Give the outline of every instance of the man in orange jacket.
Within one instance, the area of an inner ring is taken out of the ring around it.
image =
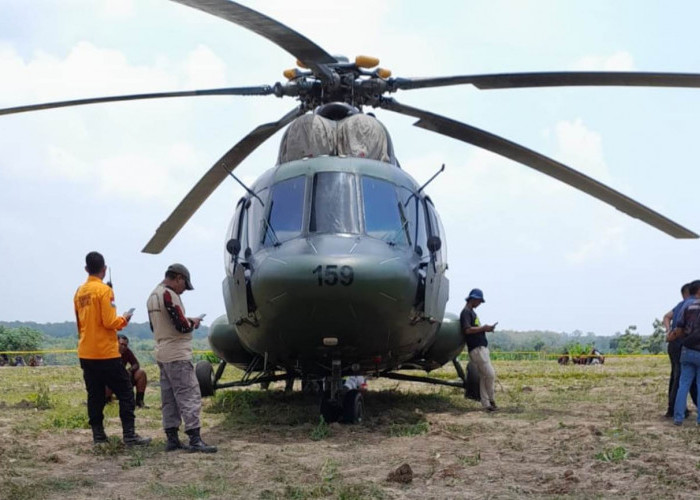
[[[141,438],[135,431],[134,396],[129,375],[121,362],[116,331],[123,329],[128,323],[131,317],[130,311],[121,316],[116,314],[113,290],[103,282],[106,272],[104,257],[99,252],[89,252],[86,257],[85,269],[89,275],[87,281],[78,288],[74,297],[74,304],[79,338],[78,343],[78,354],[88,396],[87,402],[89,422],[92,429],[94,445],[108,442],[103,425],[103,411],[105,403],[105,387],[110,388],[119,400],[119,411],[123,432],[123,440],[126,445],[146,445],[150,443],[150,438]]]

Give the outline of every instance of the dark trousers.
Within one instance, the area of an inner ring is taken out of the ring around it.
[[[135,401],[131,382],[129,374],[119,358],[101,360],[79,359],[82,370],[88,397],[87,404],[89,423],[91,427],[103,425],[103,411],[105,404],[105,387],[109,388],[119,400],[119,414],[124,432],[134,431],[135,419]]]
[[[669,381],[668,404],[668,412],[673,414],[676,397],[678,392],[681,369],[680,356],[681,358],[682,343],[673,341],[675,342],[669,342],[667,351],[671,362],[671,373]],[[691,398],[696,407],[698,407],[697,398],[697,389],[696,384],[691,382],[690,391]]]

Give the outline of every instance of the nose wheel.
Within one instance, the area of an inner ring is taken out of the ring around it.
[[[362,393],[358,390],[354,389],[347,392],[343,399],[343,422],[350,424],[361,424],[364,418],[364,402]]]
[[[328,423],[339,422],[347,424],[360,424],[364,419],[364,399],[362,393],[358,390],[351,390],[340,396],[339,398],[334,400],[325,394],[321,401],[320,412],[325,422]]]

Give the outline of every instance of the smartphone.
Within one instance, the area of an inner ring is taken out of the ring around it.
[[[498,322],[495,322],[493,325],[494,329],[498,324]]]
[[[203,313],[198,316],[196,317],[199,318],[201,321],[206,315],[206,313]]]
[[[132,308],[129,309],[126,314],[129,315],[133,315],[133,314],[135,310],[136,309],[132,307]]]

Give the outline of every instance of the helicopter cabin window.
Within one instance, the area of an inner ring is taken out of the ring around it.
[[[272,187],[269,205],[269,214],[263,225],[263,246],[277,245],[300,235],[302,227],[305,185],[305,176],[299,176],[279,182]]]
[[[359,233],[359,218],[357,214],[357,196],[355,176],[349,173],[339,172],[322,172],[314,175],[309,231],[319,233],[336,233],[355,234]]]
[[[365,225],[366,233],[370,236],[384,240],[391,244],[409,245],[411,241],[409,234],[408,220],[404,210],[403,204],[398,198],[396,186],[390,182],[375,178],[362,176],[362,183]]]

